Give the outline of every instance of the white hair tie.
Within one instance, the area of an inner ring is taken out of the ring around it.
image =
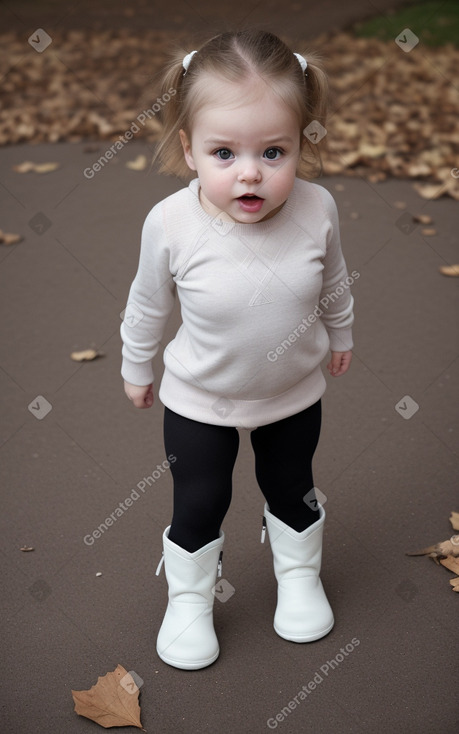
[[[185,75],[188,70],[191,61],[193,57],[197,52],[197,50],[194,50],[186,55],[182,61],[182,65],[185,71]]]
[[[306,60],[301,54],[294,52],[294,55],[297,59],[301,66],[303,73],[306,72],[307,66],[307,62]]]

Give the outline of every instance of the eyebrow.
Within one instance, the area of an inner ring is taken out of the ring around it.
[[[262,140],[263,144],[268,146],[283,142],[287,142],[292,143],[294,142],[290,136],[279,136],[275,138],[271,138],[264,140]],[[205,144],[222,145],[230,146],[235,144],[235,141],[230,139],[216,138],[209,138],[204,141]]]

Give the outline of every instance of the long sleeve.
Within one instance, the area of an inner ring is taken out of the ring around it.
[[[154,379],[151,359],[157,354],[165,328],[175,302],[175,284],[170,269],[170,256],[162,218],[162,207],[161,203],[153,208],[147,217],[143,226],[138,270],[131,286],[123,322],[120,330],[123,343],[122,353],[123,359],[121,373],[124,379],[129,383],[141,386],[149,385]]]
[[[346,351],[352,348],[352,310],[351,283],[341,251],[337,210],[332,195],[319,185],[297,179],[291,194],[280,211],[273,217],[255,224],[223,222],[217,227],[214,219],[204,211],[199,200],[199,179],[193,179],[189,186],[172,194],[154,207],[146,219],[142,233],[139,267],[131,288],[121,334],[123,341],[122,376],[131,384],[145,386],[153,382],[152,359],[164,343],[164,372],[157,396],[166,407],[188,418],[210,424],[252,427],[269,424],[301,410],[319,400],[327,386],[320,366],[329,351]],[[165,327],[178,295],[182,322],[174,338],[166,345],[164,341]]]
[[[326,226],[328,231],[326,233],[327,249],[324,259],[323,284],[320,296],[319,306],[322,311],[321,318],[329,337],[331,351],[347,351],[353,348],[352,334],[353,314],[353,307],[354,301],[350,291],[354,278],[348,275],[346,265],[341,248],[338,213],[334,199],[327,190],[322,189],[323,201],[328,216]]]

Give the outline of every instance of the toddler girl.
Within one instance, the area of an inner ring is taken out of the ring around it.
[[[196,171],[189,185],[155,205],[144,222],[138,271],[132,284],[122,328],[124,391],[138,409],[153,405],[152,359],[157,352],[177,293],[181,307],[182,325],[164,352],[165,370],[158,395],[165,406],[164,438],[167,455],[173,455],[174,505],[172,523],[163,533],[165,571],[169,588],[169,604],[156,642],[160,659],[177,668],[198,669],[214,663],[220,651],[212,620],[215,583],[224,540],[221,525],[231,501],[232,473],[239,445],[239,429],[248,429],[255,455],[257,481],[266,500],[264,518],[272,549],[279,596],[273,625],[279,636],[296,643],[317,640],[332,629],[334,618],[319,577],[325,512],[315,497],[311,463],[320,432],[322,394],[326,385],[320,365],[330,348],[332,356],[327,366],[333,376],[345,374],[351,361],[353,305],[345,263],[341,251],[337,208],[331,195],[322,187],[296,176],[309,174],[317,149],[303,130],[324,132],[327,80],[316,60],[292,52],[280,39],[270,33],[250,30],[219,35],[172,64],[163,81],[171,100],[163,108],[164,135],[156,154],[163,172],[183,176]]]

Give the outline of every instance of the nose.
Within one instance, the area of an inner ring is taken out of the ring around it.
[[[238,182],[259,182],[261,179],[261,173],[260,168],[256,160],[252,159],[244,159],[241,164],[238,176]]]

